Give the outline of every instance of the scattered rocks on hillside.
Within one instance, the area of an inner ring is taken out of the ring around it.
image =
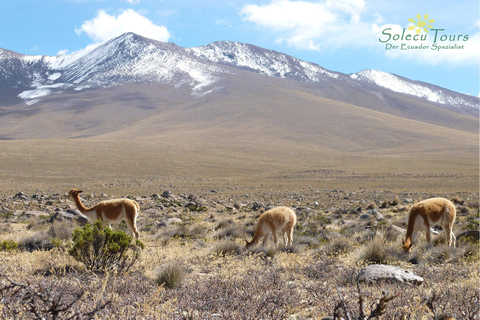
[[[42,217],[45,218],[51,216],[47,213],[42,211],[32,210],[30,211],[26,211],[22,214],[28,218]]]
[[[85,225],[88,221],[89,220],[85,217],[76,212],[76,210],[69,209],[65,211],[61,210],[58,210],[53,214],[49,220],[50,224],[56,221],[76,221],[81,225]]]
[[[372,210],[368,210],[364,215],[363,213],[360,217],[360,219],[364,220],[370,218],[370,217],[374,217],[378,220],[384,220],[384,218],[382,214],[380,214],[380,212],[374,209],[370,209]]]
[[[377,265],[370,265],[366,267],[361,269],[358,274],[358,281],[363,282],[369,284],[374,284],[383,281],[393,283],[397,282],[402,283],[419,285],[425,282],[423,278],[416,275],[411,271],[405,270],[401,268],[394,266],[379,264]]]

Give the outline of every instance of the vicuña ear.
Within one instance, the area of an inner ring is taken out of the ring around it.
[[[412,242],[409,246],[410,249],[416,242],[414,242],[416,241]]]
[[[84,191],[80,190],[76,193],[82,193]]]
[[[405,239],[402,239],[402,245],[406,244],[405,243]]]

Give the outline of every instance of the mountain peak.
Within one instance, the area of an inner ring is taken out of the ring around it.
[[[464,95],[422,82],[414,81],[378,70],[365,70],[349,75],[327,70],[316,64],[304,61],[283,53],[244,43],[229,41],[219,41],[199,47],[184,48],[172,43],[157,41],[129,32],[110,40],[88,51],[84,51],[69,55],[61,55],[53,57],[41,56],[25,56],[0,48],[0,76],[4,79],[2,93],[15,88],[12,92],[27,103],[31,104],[48,95],[70,90],[80,91],[86,89],[110,87],[120,84],[141,83],[155,83],[172,85],[176,88],[186,85],[190,87],[192,95],[196,97],[218,91],[223,85],[221,80],[224,74],[234,74],[236,69],[272,77],[310,83],[320,90],[325,97],[337,99],[353,88],[365,90],[387,90],[412,96],[442,105],[449,109],[470,114],[478,111],[478,98]],[[347,100],[353,104],[358,102]]]

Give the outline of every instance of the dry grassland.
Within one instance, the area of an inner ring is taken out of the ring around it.
[[[172,195],[168,198],[148,193],[123,193],[136,199],[142,205],[138,224],[145,247],[139,259],[128,273],[114,274],[92,274],[68,254],[74,222],[46,222],[55,212],[74,208],[74,204],[65,198],[65,191],[59,194],[35,193],[17,197],[5,196],[1,201],[0,241],[10,240],[19,243],[20,249],[0,251],[0,317],[8,319],[86,319],[90,318],[107,319],[318,319],[336,314],[351,319],[375,318],[375,312],[384,312],[378,319],[446,319],[447,315],[459,319],[478,319],[479,305],[478,243],[458,241],[456,249],[446,247],[442,230],[428,246],[422,234],[412,254],[401,253],[400,246],[403,235],[389,226],[394,225],[405,228],[405,218],[412,201],[433,196],[457,197],[464,202],[457,204],[458,215],[454,230],[456,234],[472,229],[478,229],[478,193],[472,191],[436,193],[430,192],[453,177],[437,176],[420,177],[427,180],[424,192],[399,192],[412,180],[400,175],[398,189],[352,188],[359,181],[365,181],[367,185],[391,185],[393,177],[357,176],[340,171],[319,170],[272,177],[265,185],[235,184],[227,180],[180,180],[122,182],[109,186],[93,186],[85,190],[84,201],[88,206],[111,197],[111,193],[101,194],[101,188],[119,191],[154,188],[160,193],[171,189]],[[296,206],[298,219],[292,247],[275,249],[270,242],[266,249],[258,246],[246,251],[243,240],[251,238],[255,223],[263,209],[256,211],[253,207],[268,207],[278,205]],[[383,283],[373,285],[359,284],[356,276],[361,268],[372,263],[388,264],[411,270],[426,280],[422,285]],[[309,183],[321,179],[324,189],[316,189]],[[368,213],[374,207],[385,219],[379,219]],[[57,247],[47,250],[41,248],[54,242]],[[36,217],[30,212],[43,212],[46,217]]]
[[[460,241],[455,249],[446,247],[441,230],[429,246],[422,234],[412,254],[405,255],[399,250],[403,234],[392,229],[392,225],[404,228],[409,207],[416,201],[435,196],[461,198],[464,202],[457,204],[458,216],[454,228],[455,234],[479,228],[478,161],[471,139],[451,150],[437,149],[435,143],[424,156],[420,146],[411,150],[391,149],[391,153],[372,150],[350,153],[348,149],[325,148],[318,145],[304,145],[284,138],[282,148],[263,140],[256,145],[252,134],[230,146],[212,137],[202,142],[192,132],[185,135],[159,136],[155,139],[120,140],[92,139],[69,139],[0,141],[0,242],[13,241],[20,246],[14,250],[0,249],[0,318],[15,319],[316,319],[337,314],[346,319],[366,319],[382,312],[380,319],[473,319],[479,319],[479,245]],[[142,206],[138,224],[145,249],[128,273],[93,274],[68,254],[74,222],[48,221],[58,212],[74,209],[74,204],[64,196],[72,186],[84,190],[84,203],[91,205],[104,199],[125,196],[135,198]],[[298,219],[292,247],[275,249],[271,244],[244,251],[244,239],[250,239],[262,207],[284,205],[296,208]],[[395,283],[358,284],[357,275],[361,268],[372,263],[384,263],[410,270],[426,280],[421,286]],[[368,211],[376,209],[385,219],[378,219]],[[169,189],[175,197],[165,198],[160,195]]]

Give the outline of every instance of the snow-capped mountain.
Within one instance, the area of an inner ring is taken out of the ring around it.
[[[172,85],[176,88],[187,86],[191,88],[192,98],[213,94],[225,85],[223,80],[226,75],[235,75],[242,72],[251,72],[271,77],[309,83],[324,86],[330,83],[335,83],[335,91],[341,92],[343,86],[357,90],[372,92],[385,89],[435,103],[446,108],[469,114],[478,112],[479,99],[428,84],[414,81],[376,70],[365,70],[355,74],[348,75],[327,70],[314,63],[306,62],[282,53],[247,44],[225,41],[217,42],[196,48],[184,48],[172,43],[165,43],[145,38],[132,33],[127,33],[89,50],[69,55],[49,56],[28,56],[0,49],[0,91],[4,96],[0,100],[0,105],[17,105],[20,99],[29,105],[35,104],[43,98],[55,94],[116,86],[121,84],[156,83]],[[336,98],[331,93],[327,98]]]
[[[462,97],[456,93],[447,89],[421,82],[413,81],[399,76],[376,70],[364,70],[350,75],[352,79],[367,82],[388,89],[392,91],[419,97],[432,102],[455,107],[460,107],[465,106],[477,109],[479,108],[478,100],[473,97],[470,98],[467,96]]]

